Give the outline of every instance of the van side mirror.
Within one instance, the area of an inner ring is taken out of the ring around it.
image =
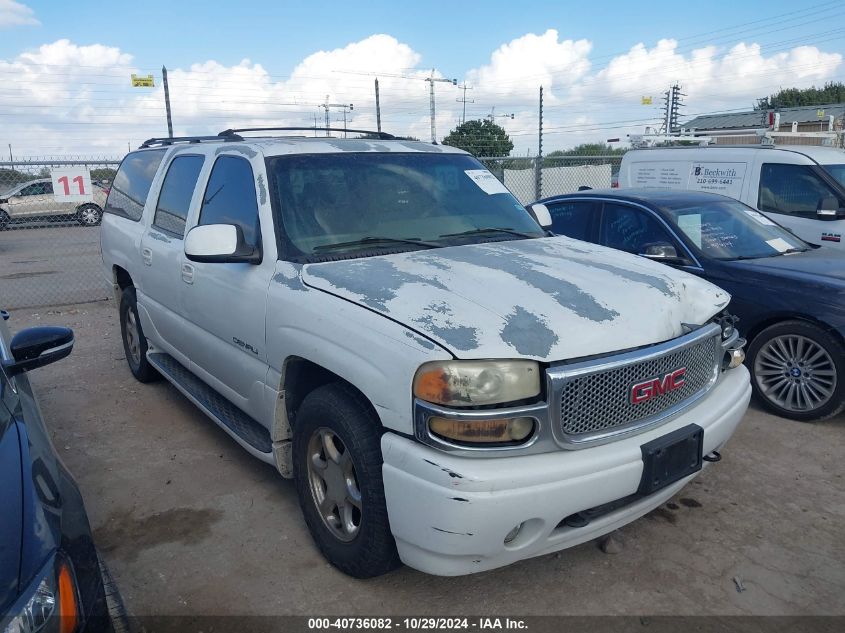
[[[834,220],[845,217],[845,209],[840,208],[838,199],[833,196],[827,196],[819,200],[816,213],[818,219],[823,220]]]
[[[545,204],[540,203],[536,203],[529,206],[528,209],[531,214],[538,223],[543,229],[549,229],[552,225],[552,219],[549,211]]]
[[[242,263],[257,264],[261,262],[261,253],[260,249],[246,243],[240,226],[228,224],[197,225],[189,231],[185,239],[184,247],[185,255],[189,260],[206,263]]]
[[[74,343],[74,335],[71,329],[63,327],[45,326],[29,328],[18,332],[12,339],[9,346],[12,356],[12,360],[2,362],[3,369],[9,377],[53,363],[66,357],[71,353]]]

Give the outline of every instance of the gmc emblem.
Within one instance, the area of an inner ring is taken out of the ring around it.
[[[630,400],[632,404],[640,404],[648,401],[658,396],[664,395],[672,391],[682,388],[685,384],[685,379],[686,367],[675,370],[660,377],[651,379],[635,384],[631,387]]]

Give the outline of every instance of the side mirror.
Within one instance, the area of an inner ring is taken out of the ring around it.
[[[245,242],[243,232],[240,226],[226,224],[198,225],[189,231],[185,239],[184,251],[187,258],[192,261],[208,263],[242,263],[257,264],[261,262],[261,253],[259,249]]]
[[[71,353],[74,343],[73,332],[70,328],[46,326],[29,328],[21,331],[12,338],[10,348],[13,360],[3,362],[3,369],[9,377],[53,363],[66,357]]]
[[[645,252],[639,254],[641,256],[656,261],[667,263],[686,263],[686,259],[678,256],[676,248],[673,245],[663,242],[646,245]]]
[[[840,210],[839,201],[836,197],[830,196],[819,199],[816,214],[818,219],[823,220],[835,220],[845,216],[841,208]]]
[[[549,229],[552,225],[552,219],[549,211],[545,204],[540,203],[536,203],[529,206],[528,209],[534,218],[543,229]]]

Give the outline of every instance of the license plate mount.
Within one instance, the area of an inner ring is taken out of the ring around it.
[[[641,445],[643,470],[637,494],[643,496],[648,495],[702,469],[703,453],[703,429],[694,423]]]

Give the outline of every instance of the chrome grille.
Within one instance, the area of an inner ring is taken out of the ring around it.
[[[594,434],[611,432],[635,425],[644,425],[669,413],[676,408],[681,408],[684,402],[700,394],[711,385],[718,372],[719,335],[717,334],[645,360],[633,360],[622,364],[612,363],[613,359],[603,359],[605,368],[600,363],[595,371],[581,371],[564,377],[558,387],[560,395],[560,431],[570,440],[577,441]],[[684,386],[637,404],[631,402],[631,391],[634,385],[655,378],[659,379],[682,366],[686,368]]]

